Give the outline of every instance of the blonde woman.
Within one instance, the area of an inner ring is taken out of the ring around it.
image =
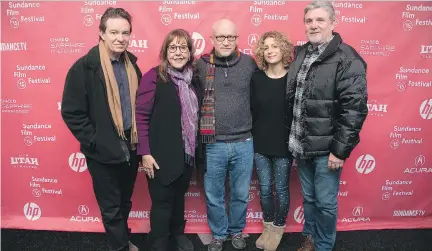
[[[254,73],[251,82],[251,105],[253,121],[254,155],[255,163],[260,185],[260,201],[264,217],[264,231],[256,242],[257,248],[272,251],[277,249],[284,232],[286,219],[289,209],[290,199],[288,186],[290,171],[293,157],[288,150],[287,142],[293,113],[287,110],[285,93],[288,68],[291,61],[293,46],[282,33],[275,31],[265,32],[259,40],[255,54],[257,64],[260,70]],[[277,203],[274,203],[272,187],[275,183]]]

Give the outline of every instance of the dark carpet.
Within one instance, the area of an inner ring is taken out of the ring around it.
[[[107,245],[103,234],[95,233],[59,232],[2,229],[1,238],[1,250],[6,251],[107,251]],[[420,229],[416,230],[392,230],[370,231],[359,231],[339,232],[334,250],[337,251],[376,251],[432,251],[432,229]],[[301,242],[301,233],[296,233],[290,234],[288,233],[284,235],[278,251],[296,251]],[[144,251],[147,251],[145,244],[145,234],[133,234],[132,241]],[[204,251],[208,249],[203,245],[197,235],[188,235],[195,245],[195,251]],[[248,246],[245,250],[252,251],[259,250],[254,247],[254,242],[259,236],[255,234],[247,238]],[[230,243],[226,242],[224,251],[234,251]]]

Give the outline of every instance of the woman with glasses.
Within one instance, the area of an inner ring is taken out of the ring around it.
[[[192,66],[194,58],[193,42],[188,32],[182,29],[172,30],[165,38],[160,53],[160,64],[144,74],[138,90],[136,102],[136,117],[139,142],[137,148],[138,154],[142,156],[142,163],[147,177],[149,193],[152,203],[150,217],[149,250],[168,251],[170,240],[174,242],[180,250],[186,251],[193,250],[193,245],[184,234],[185,223],[184,216],[185,205],[184,196],[188,189],[191,176],[195,166],[195,156],[197,141],[199,91],[193,80],[193,71]]]
[[[255,54],[257,63],[260,70],[254,73],[251,82],[251,105],[253,121],[252,133],[254,138],[254,159],[260,186],[260,201],[263,212],[264,223],[264,231],[256,242],[257,248],[272,251],[276,250],[283,235],[290,202],[289,189],[289,177],[293,158],[289,152],[287,144],[292,118],[291,112],[287,111],[285,94],[287,77],[293,46],[281,32],[272,31],[264,33],[258,42]],[[273,200],[273,185],[275,186],[277,203]]]

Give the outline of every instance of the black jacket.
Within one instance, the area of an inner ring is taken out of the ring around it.
[[[367,102],[367,87],[366,72],[367,64],[353,48],[343,42],[339,34],[334,32],[334,37],[320,57],[312,64],[307,75],[303,97],[304,105],[302,111],[304,134],[302,141],[305,157],[325,156],[331,153],[336,157],[342,159],[348,158],[353,150],[360,141],[359,134],[368,113]],[[307,52],[309,42],[301,46],[295,47],[295,60],[291,65],[288,73],[287,90],[288,108],[292,111],[297,82],[297,75]]]
[[[167,83],[160,78],[158,76],[155,81],[156,87],[155,91],[153,108],[150,120],[149,131],[149,144],[151,154],[161,169],[155,171],[155,179],[165,186],[177,179],[184,171],[185,167],[185,156],[184,143],[182,135],[182,119],[181,121],[182,109],[178,89],[171,78]],[[198,100],[198,105],[200,105],[201,93],[198,83],[194,77],[191,86],[194,90]],[[150,70],[158,72],[158,66]]]
[[[81,152],[88,158],[107,164],[113,164],[126,162],[126,156],[120,145],[120,139],[116,131],[112,116],[109,107],[104,76],[101,66],[98,46],[95,46],[85,55],[76,61],[70,69],[67,74],[62,100],[61,111],[62,118],[71,132],[79,142]],[[137,57],[127,51],[129,57],[135,68],[139,83],[142,76],[142,74],[136,63]]]

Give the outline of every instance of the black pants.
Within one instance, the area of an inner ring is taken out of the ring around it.
[[[174,238],[179,235],[184,234],[185,221],[184,218],[185,203],[184,196],[188,189],[191,176],[194,168],[187,165],[182,175],[180,176],[168,186],[164,186],[156,180],[147,178],[149,192],[152,203],[150,215],[150,226],[151,230],[148,236],[149,251],[168,251],[168,249],[170,238]]]
[[[127,222],[132,205],[131,198],[137,174],[138,166],[138,157],[135,152],[131,152],[130,166],[127,162],[122,164],[108,165],[100,163],[94,160],[87,159],[88,169],[92,178],[94,191],[101,213],[103,223],[111,250],[116,251],[127,251],[130,232]]]

